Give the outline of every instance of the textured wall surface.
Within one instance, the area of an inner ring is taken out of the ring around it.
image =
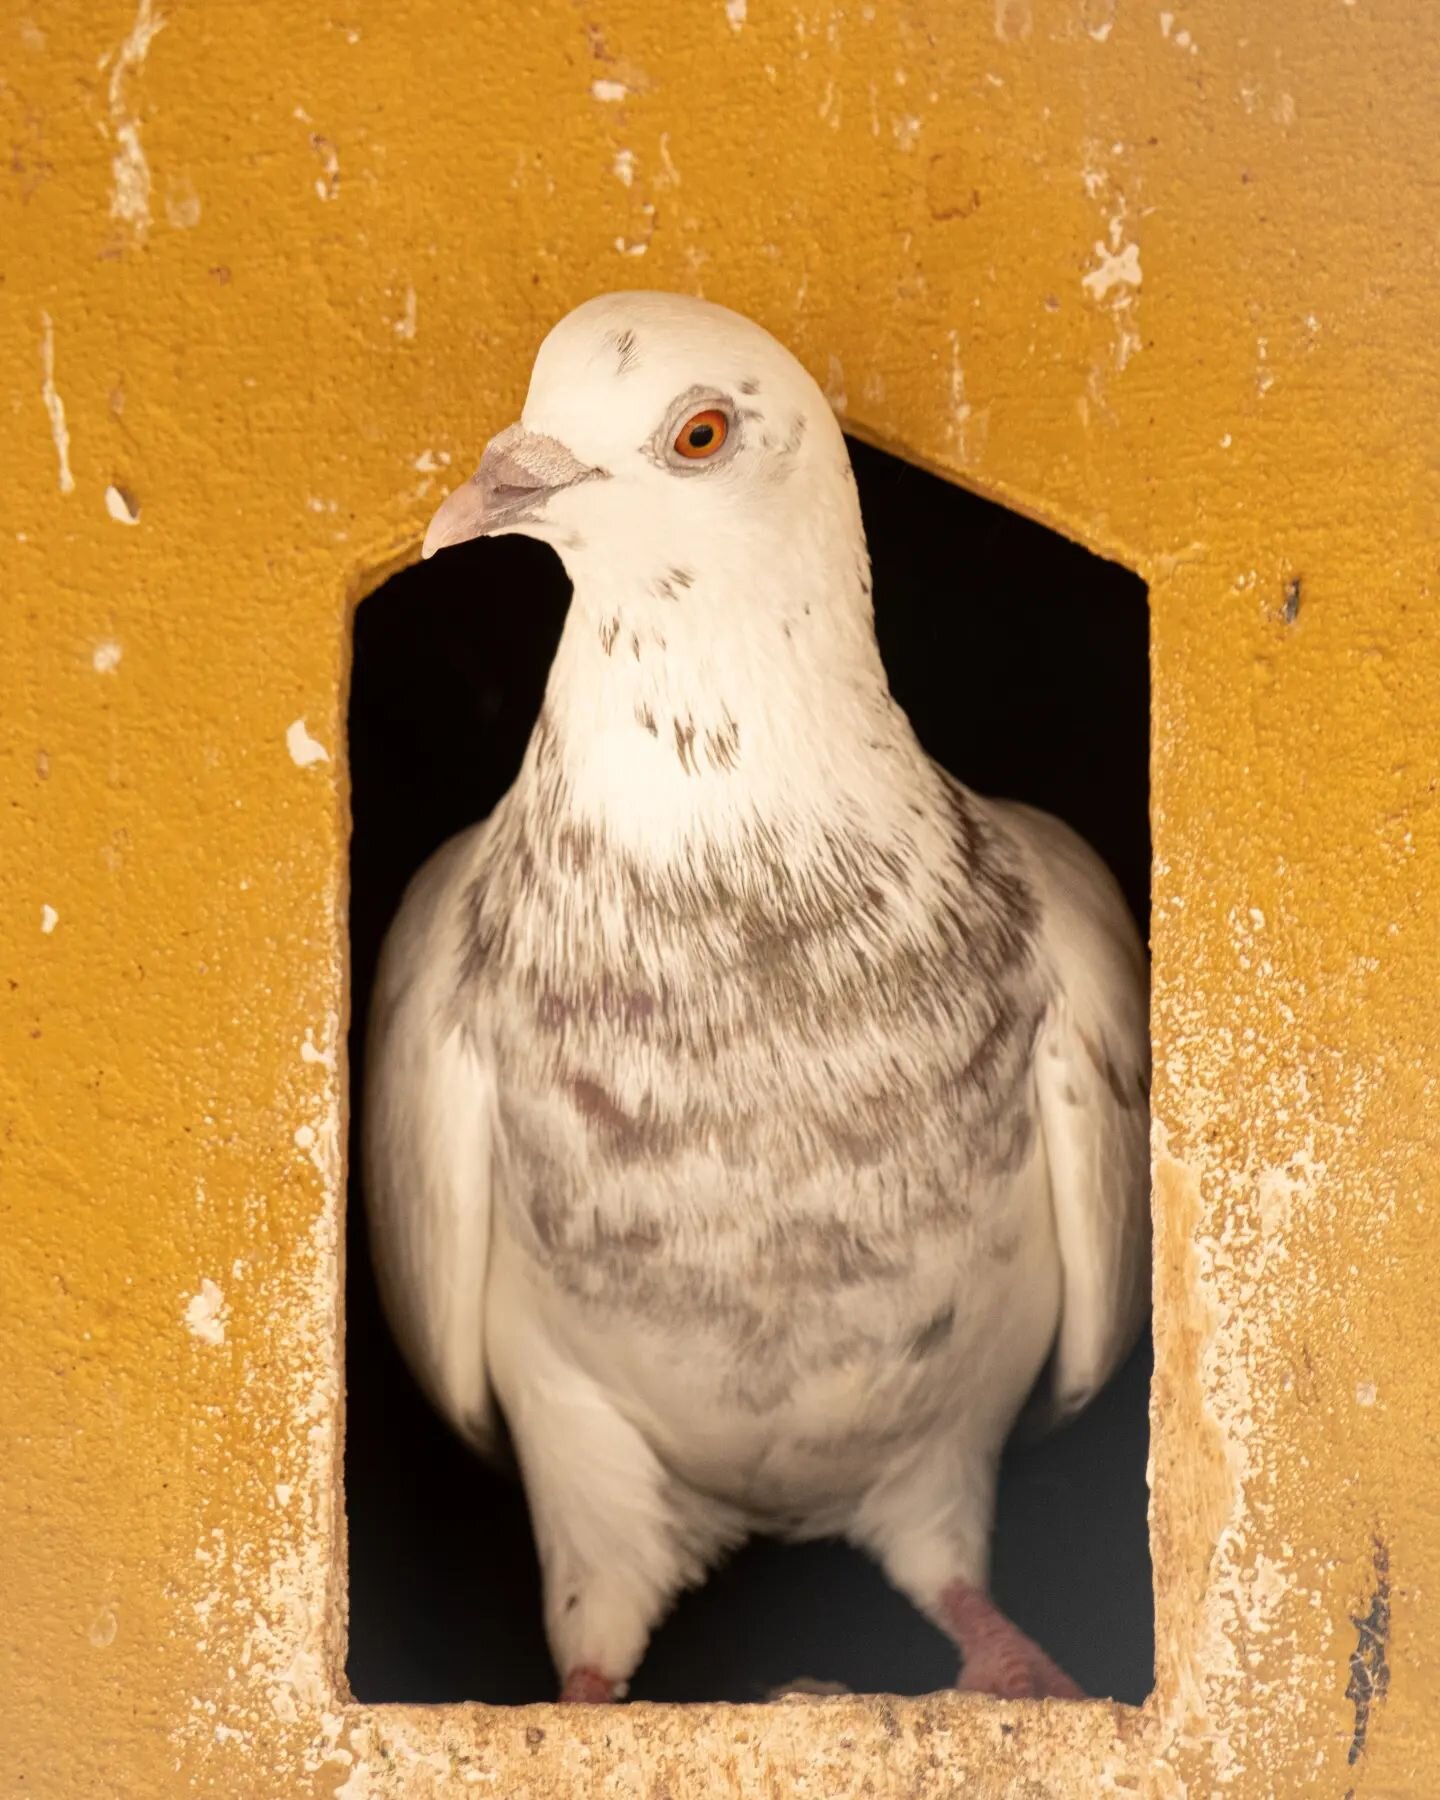
[[[902,5],[537,0],[533,6],[210,0],[19,0],[0,24],[0,391],[4,391],[0,1115],[0,1786],[57,1800],[81,1796],[732,1795],[1424,1794],[1440,1761],[1440,1379],[1432,1280],[1440,1205],[1436,1077],[1440,460],[1433,70],[1440,39],[1431,0],[1171,0],[910,0]],[[1153,1462],[1159,1689],[1146,1709],[1005,1707],[953,1698],[607,1712],[357,1709],[344,1699],[338,1292],[346,809],[343,733],[349,608],[415,548],[430,507],[517,409],[541,330],[596,288],[693,289],[757,314],[808,359],[853,430],[1065,529],[1147,576],[1154,610],[1157,1340]]]

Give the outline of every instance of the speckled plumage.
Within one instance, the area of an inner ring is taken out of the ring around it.
[[[556,1663],[625,1683],[672,1594],[748,1529],[850,1534],[937,1618],[949,1582],[982,1584],[999,1445],[1049,1357],[1057,1412],[1082,1405],[1129,1347],[1143,1318],[1147,1270],[1144,962],[1118,893],[1092,854],[1055,820],[973,796],[927,759],[889,694],[874,641],[867,556],[845,444],[814,382],[759,328],[716,307],[663,295],[617,295],[581,307],[542,346],[524,416],[437,517],[430,541],[518,528],[556,544],[575,582],[571,611],[520,777],[490,819],[450,843],[415,880],[388,941],[377,986],[366,1111],[367,1192],[382,1287],[401,1342],[440,1408],[482,1447],[503,1408],[535,1514]],[[731,423],[716,465],[678,466],[667,445],[687,411],[717,404]]]

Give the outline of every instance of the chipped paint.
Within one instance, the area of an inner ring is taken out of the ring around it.
[[[628,97],[629,89],[625,83],[617,80],[601,78],[592,81],[591,90],[593,98],[603,103],[616,103],[624,101]]]
[[[150,224],[151,173],[142,147],[140,119],[132,100],[131,87],[140,74],[155,37],[164,27],[165,21],[157,16],[151,0],[139,0],[131,30],[113,55],[101,58],[99,65],[102,74],[108,68],[107,94],[110,137],[115,147],[112,157],[111,217],[123,223],[136,244],[143,243]]]
[[[70,439],[64,404],[56,388],[54,330],[50,315],[42,312],[42,379],[41,396],[49,421],[57,465],[58,486],[62,496],[73,492],[76,484],[70,466]]]
[[[1082,277],[1081,286],[1096,300],[1102,300],[1118,284],[1138,288],[1143,280],[1139,246],[1133,242],[1127,243],[1115,250],[1110,250],[1102,242],[1096,242],[1092,248],[1098,265]]]
[[[114,484],[106,486],[104,494],[104,503],[107,514],[112,520],[127,526],[139,524],[139,503],[130,492]]]
[[[304,768],[329,761],[329,754],[324,745],[310,734],[303,717],[292,721],[286,732],[286,744],[290,757],[297,767]]]
[[[48,903],[41,905],[40,920],[40,927],[43,934],[48,935],[53,933],[59,921],[59,915],[56,909]]]
[[[212,1280],[206,1278],[201,1281],[199,1290],[187,1300],[183,1313],[185,1325],[192,1335],[207,1345],[218,1346],[225,1342],[226,1324],[229,1310],[221,1290]]]

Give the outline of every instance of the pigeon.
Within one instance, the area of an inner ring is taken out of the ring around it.
[[[973,794],[928,757],[890,691],[876,644],[868,551],[846,442],[823,393],[796,358],[754,321],[699,298],[631,291],[591,298],[555,325],[538,349],[521,419],[490,441],[472,479],[442,502],[424,538],[424,556],[472,538],[522,532],[555,548],[573,586],[567,616],[519,775],[492,813],[443,845],[415,876],[386,937],[373,995],[363,1112],[364,1178],[373,1253],[390,1327],[432,1403],[477,1450],[518,1464],[541,1561],[546,1631],[565,1701],[621,1699],[669,1605],[749,1534],[843,1538],[864,1549],[958,1648],[960,1688],[1010,1697],[1076,1698],[1081,1690],[987,1593],[998,1456],[1022,1408],[1062,1422],[1092,1398],[1134,1344],[1149,1308],[1148,1049],[1146,957],[1120,891],[1097,855],[1056,818]]]

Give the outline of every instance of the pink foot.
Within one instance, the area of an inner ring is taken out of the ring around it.
[[[1007,1618],[982,1591],[958,1580],[945,1590],[940,1599],[940,1619],[962,1652],[963,1666],[957,1686],[963,1691],[983,1693],[1006,1699],[1029,1698],[1084,1699],[1084,1692],[1040,1647]]]
[[[579,1703],[602,1704],[613,1702],[616,1698],[616,1685],[594,1668],[582,1665],[571,1670],[565,1679],[560,1696],[561,1703]]]

